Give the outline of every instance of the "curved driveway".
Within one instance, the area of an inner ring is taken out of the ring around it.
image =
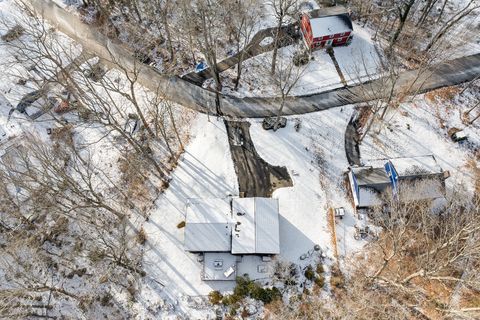
[[[107,61],[114,59],[116,64],[138,73],[138,82],[147,88],[155,91],[159,89],[163,92],[166,98],[179,104],[200,112],[216,115],[215,93],[204,89],[176,76],[168,76],[160,74],[154,69],[138,62],[133,58],[133,54],[119,42],[109,39],[93,27],[85,24],[75,15],[62,9],[50,0],[28,0],[32,7],[50,23],[82,45],[84,49]],[[415,70],[402,72],[397,82],[395,92],[415,94],[439,88],[458,84],[472,80],[480,74],[480,53],[440,63],[421,73],[417,80],[419,72]],[[291,115],[308,113],[384,97],[390,90],[385,90],[384,80],[375,80],[365,84],[340,88],[315,94],[288,98],[283,111],[283,115]],[[239,98],[222,95],[221,113],[226,116],[237,118],[256,118],[276,115],[279,104],[278,98],[261,98],[257,97]],[[369,86],[368,93],[375,92],[366,98],[362,93],[364,85]]]

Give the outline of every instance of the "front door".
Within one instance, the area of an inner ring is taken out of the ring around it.
[[[326,46],[328,47],[332,46],[333,40],[334,39],[331,39],[326,41]]]

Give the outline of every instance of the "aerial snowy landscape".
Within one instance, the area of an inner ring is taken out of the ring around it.
[[[0,0],[0,318],[12,319],[480,319],[480,0],[387,0],[383,1],[211,0]]]

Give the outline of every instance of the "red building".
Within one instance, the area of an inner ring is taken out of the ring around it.
[[[353,26],[349,14],[342,14],[312,18],[307,14],[303,14],[301,18],[301,29],[304,41],[308,49],[313,50],[332,46],[347,45],[351,42],[352,38]]]

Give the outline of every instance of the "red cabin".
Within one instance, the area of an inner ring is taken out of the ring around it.
[[[348,45],[352,39],[353,26],[349,14],[342,14],[312,18],[307,14],[303,14],[301,18],[301,29],[304,41],[308,49],[313,50],[328,47],[342,45]]]

